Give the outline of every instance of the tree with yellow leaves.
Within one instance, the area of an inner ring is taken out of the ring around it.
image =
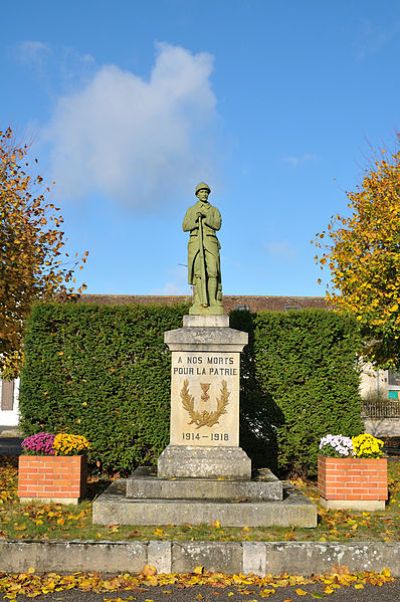
[[[86,261],[87,251],[80,261],[77,256],[71,261],[63,250],[65,244],[64,233],[59,229],[63,221],[59,209],[52,203],[48,203],[46,197],[51,190],[45,187],[41,176],[34,177],[28,173],[27,146],[19,148],[15,143],[12,131],[9,127],[6,131],[0,131],[0,330],[0,374],[5,378],[13,378],[17,375],[22,355],[22,343],[24,322],[34,301],[56,298],[69,299],[73,293],[74,269],[81,263]]]
[[[321,255],[316,258],[322,267],[327,264],[331,272],[332,288],[327,291],[328,302],[336,308],[353,313],[360,324],[365,339],[364,357],[380,367],[400,366],[400,150],[391,154],[384,151],[381,156],[365,174],[361,186],[354,192],[347,193],[350,216],[336,215],[328,226],[328,230],[319,234],[317,246],[322,249]]]

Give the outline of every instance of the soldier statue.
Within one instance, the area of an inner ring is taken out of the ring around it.
[[[187,210],[183,222],[183,230],[190,233],[188,245],[188,281],[194,288],[194,302],[188,313],[195,315],[223,315],[221,276],[219,251],[221,247],[215,232],[221,228],[221,216],[219,210],[207,201],[211,190],[207,183],[201,182],[196,186],[195,193],[198,199],[196,203]]]

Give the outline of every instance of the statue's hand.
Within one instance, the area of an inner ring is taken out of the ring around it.
[[[205,217],[205,214],[201,212],[197,212],[196,217],[196,221],[198,221],[202,218]]]

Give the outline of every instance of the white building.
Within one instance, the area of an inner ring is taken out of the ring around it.
[[[9,381],[0,379],[0,427],[17,427],[19,422],[18,398],[19,388],[19,379]]]

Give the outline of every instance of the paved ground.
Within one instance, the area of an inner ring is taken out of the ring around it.
[[[311,595],[320,594],[324,591],[322,585],[308,585],[300,588],[309,593],[302,596],[295,592],[296,588],[285,588],[279,589],[272,596],[264,597],[260,596],[261,589],[248,587],[248,593],[244,594],[232,587],[221,589],[204,586],[182,589],[178,587],[154,587],[139,591],[129,592],[115,592],[107,594],[98,594],[73,590],[38,597],[34,600],[49,602],[95,602],[129,600],[140,602],[235,602],[243,601],[248,602],[262,602],[266,600],[274,602],[297,602],[301,600],[317,599]],[[376,587],[366,585],[364,589],[358,590],[350,587],[342,588],[331,595],[324,595],[322,598],[331,602],[395,602],[400,600],[400,581],[398,578],[395,582]],[[16,602],[29,602],[33,598],[18,597]]]
[[[20,455],[21,451],[20,444],[23,438],[15,437],[0,437],[0,456],[6,456],[4,455],[12,456],[16,456]]]

